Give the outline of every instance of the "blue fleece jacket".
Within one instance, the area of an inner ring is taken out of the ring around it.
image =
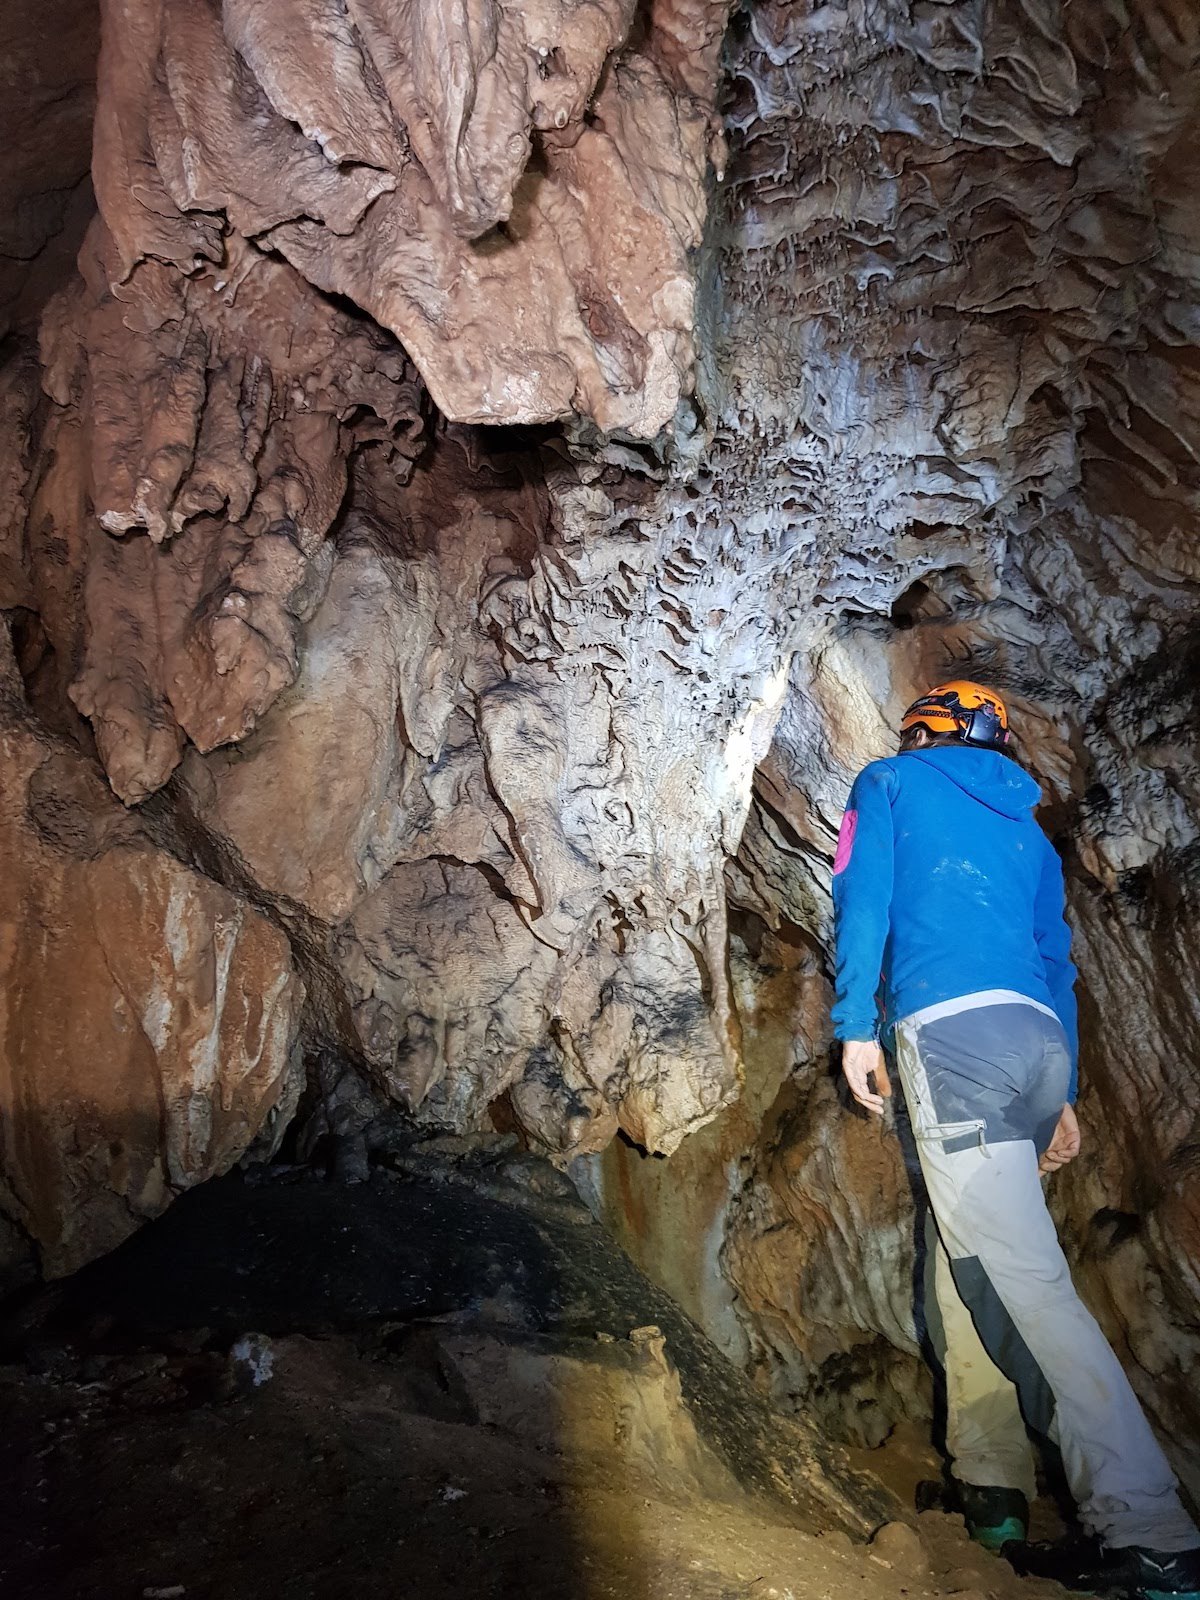
[[[840,834],[833,883],[836,930],[835,1034],[841,1040],[872,1040],[882,1031],[877,997],[882,986],[882,1030],[886,1035],[897,1020],[935,1003],[990,989],[1012,990],[1055,1010],[1067,1034],[1072,1056],[1071,1101],[1077,1089],[1077,1017],[1061,862],[1032,814],[1041,794],[1036,783],[1015,763],[997,751],[940,744],[869,764],[854,783]]]

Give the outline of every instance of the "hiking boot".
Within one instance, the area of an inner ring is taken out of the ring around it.
[[[994,1554],[999,1554],[1004,1544],[1016,1541],[1022,1543],[1027,1539],[1029,1527],[1029,1503],[1024,1493],[1013,1488],[956,1483],[957,1497],[971,1539]]]
[[[1183,1552],[1162,1552],[1143,1547],[1107,1548],[1091,1538],[1056,1542],[1009,1544],[1001,1552],[1019,1574],[1055,1580],[1068,1588],[1094,1594],[1115,1593],[1143,1600],[1200,1600],[1200,1546]]]
[[[1026,1541],[1006,1543],[1000,1553],[1019,1575],[1051,1579],[1084,1592],[1101,1593],[1110,1587],[1110,1575],[1106,1567],[1106,1553],[1099,1540],[1085,1536],[1073,1536],[1065,1539],[1033,1542]]]
[[[916,1510],[920,1513],[931,1511],[950,1513],[961,1510],[954,1498],[951,1484],[944,1478],[922,1480],[917,1483],[914,1500]]]

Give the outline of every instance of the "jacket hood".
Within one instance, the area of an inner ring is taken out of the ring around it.
[[[919,761],[935,769],[980,803],[1005,816],[1018,820],[1028,815],[1041,800],[1041,790],[1036,781],[1011,759],[997,751],[961,745],[943,745],[906,752],[900,759]]]

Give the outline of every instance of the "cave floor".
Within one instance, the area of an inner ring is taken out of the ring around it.
[[[496,1196],[485,1185],[376,1174],[370,1183],[346,1187],[303,1176],[252,1185],[237,1177],[203,1187],[104,1261],[5,1310],[0,1321],[0,1387],[6,1422],[0,1446],[0,1592],[9,1600],[340,1600],[343,1595],[621,1597],[625,1600],[719,1600],[770,1595],[816,1600],[1035,1599],[1039,1590],[966,1541],[959,1520],[932,1512],[912,1521],[873,1477],[769,1407],[571,1201],[534,1181]]]

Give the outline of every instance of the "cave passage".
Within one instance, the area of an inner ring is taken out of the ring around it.
[[[894,750],[904,709],[934,683],[977,679],[1002,696],[1064,876],[1080,1024],[1079,1152],[1045,1187],[1071,1269],[1193,1504],[1200,1495],[1200,383],[1200,14],[1189,0],[229,0],[52,0],[10,9],[0,202],[0,1494],[0,1586],[7,1600],[340,1600],[350,1594],[744,1600],[1036,1600],[1037,1587],[968,1538],[947,1481],[944,1392],[925,1292],[927,1203],[903,1098],[882,1125],[851,1104],[833,1043],[833,886],[839,831],[855,775]],[[1035,1536],[1069,1532],[1072,1508],[1049,1458],[1032,1509]]]

